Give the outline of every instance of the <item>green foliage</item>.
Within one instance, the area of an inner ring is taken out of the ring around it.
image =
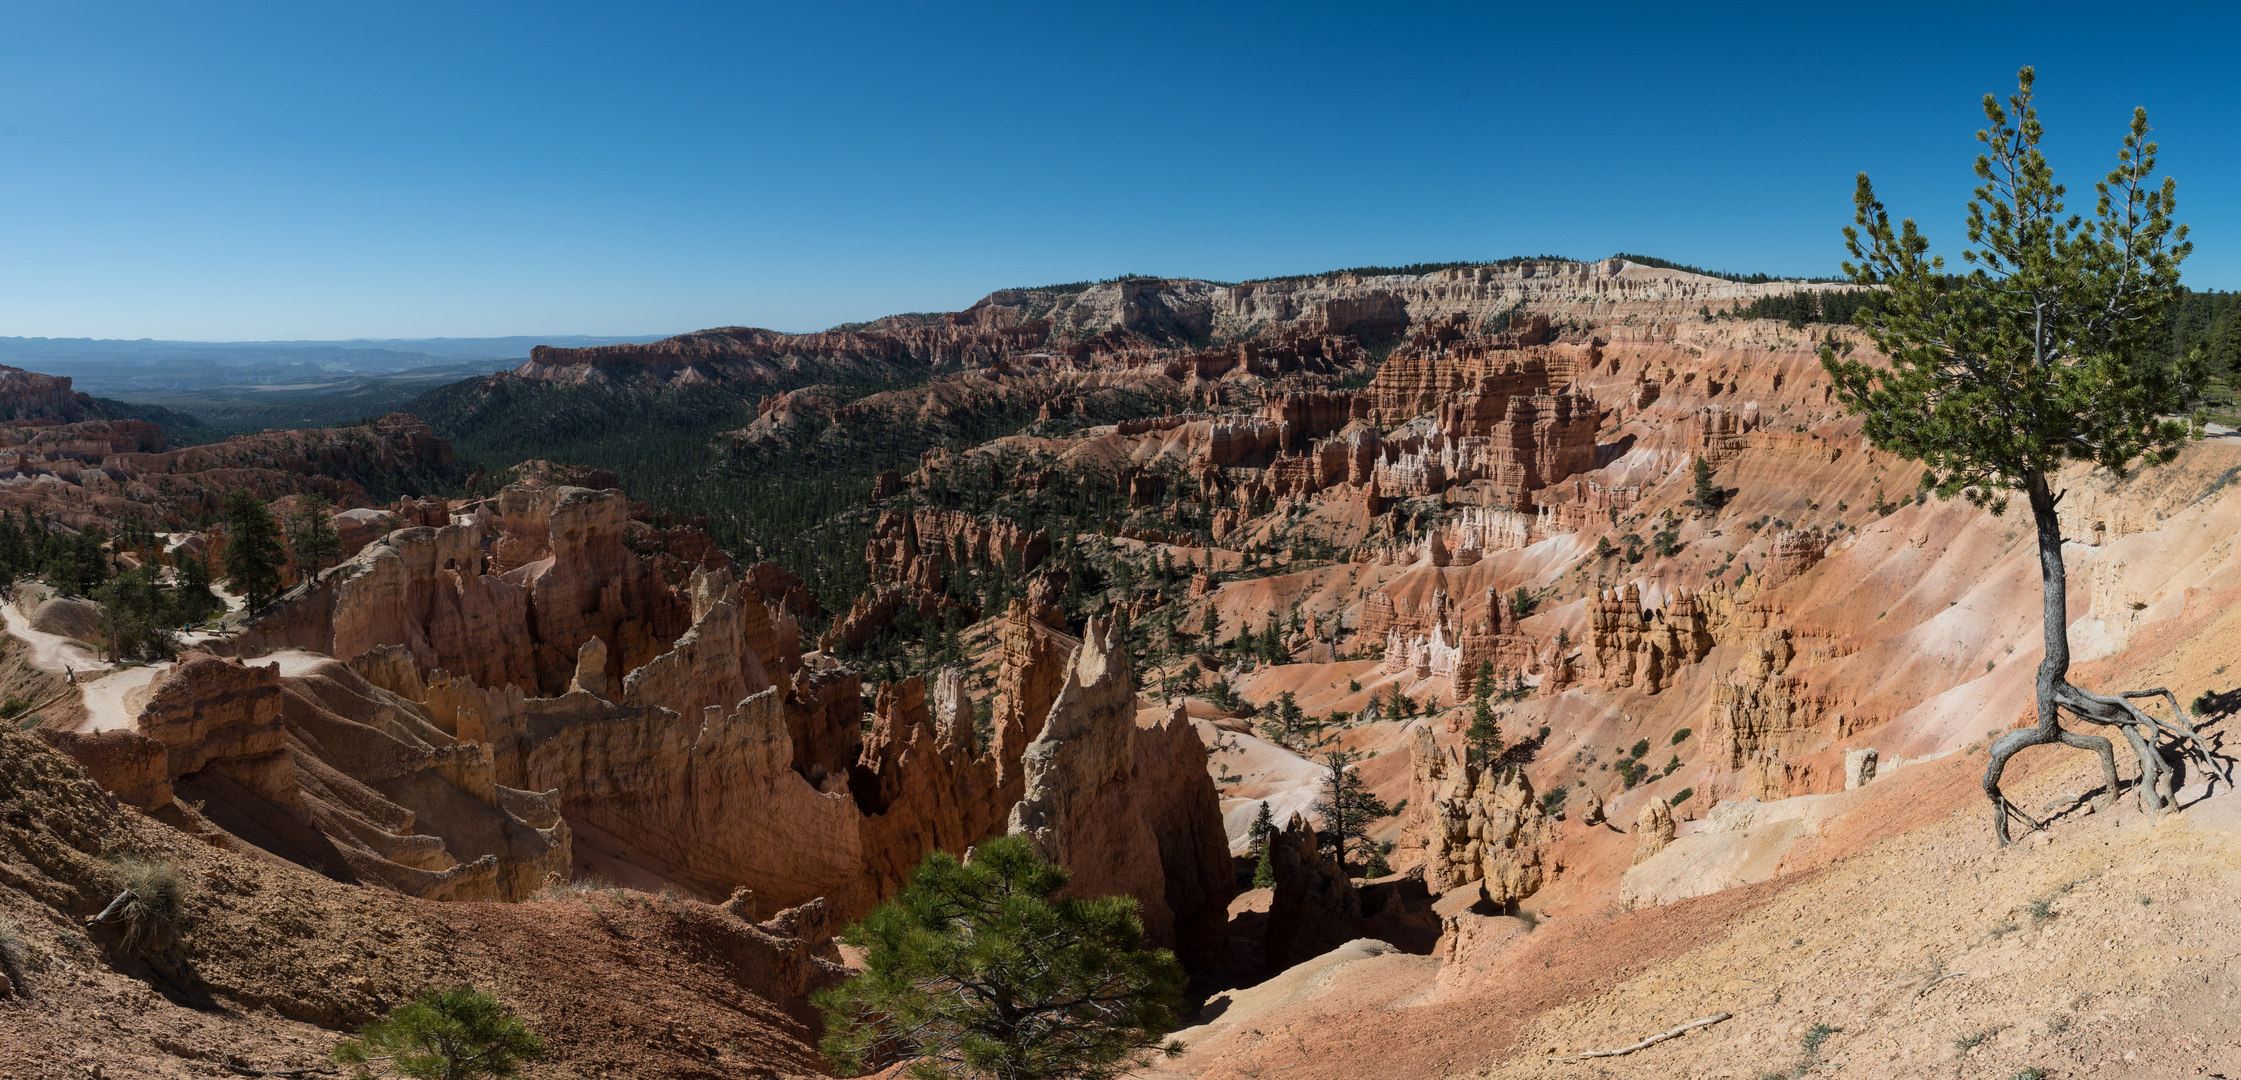
[[[1651,267],[1676,270],[1687,273],[1718,278],[1748,284],[1761,284],[1784,280],[1800,280],[1808,282],[1836,280],[1825,278],[1780,278],[1762,273],[1738,274],[1727,271],[1712,271],[1696,266],[1638,254],[1620,253],[1612,257]]]
[[[1491,763],[1497,760],[1503,751],[1503,742],[1499,725],[1500,716],[1493,710],[1487,696],[1478,693],[1474,701],[1472,722],[1464,732],[1464,739],[1474,759],[1483,764]]]
[[[1512,266],[1527,262],[1575,262],[1580,261],[1564,256],[1543,254],[1536,256],[1514,256],[1492,261],[1461,261],[1418,263],[1390,266],[1368,265],[1321,272],[1249,279],[1246,283],[1269,283],[1310,280],[1341,275],[1350,275],[1362,278],[1399,275],[1418,276],[1453,269]]]
[[[1291,691],[1283,691],[1273,704],[1273,715],[1267,723],[1261,726],[1260,733],[1270,741],[1288,749],[1299,750],[1304,740],[1312,736],[1314,729],[1320,726],[1310,724]]]
[[[743,563],[773,557],[794,572],[827,611],[845,611],[869,583],[862,553],[879,508],[867,505],[874,480],[883,470],[915,471],[927,450],[976,445],[1032,428],[1048,433],[1153,414],[1177,403],[1174,396],[1139,390],[1104,391],[1081,399],[1082,413],[1062,421],[1038,422],[1038,402],[1023,398],[981,401],[927,420],[874,406],[851,411],[843,423],[811,410],[774,440],[733,439],[732,433],[753,425],[766,394],[813,386],[846,406],[925,384],[932,372],[909,368],[875,376],[811,366],[769,382],[742,380],[648,392],[595,386],[554,387],[475,379],[434,390],[412,403],[412,410],[452,441],[461,456],[501,468],[541,457],[616,471],[625,490],[658,511],[705,521],[712,539]],[[977,467],[936,475],[933,487],[912,493],[918,504],[1006,517],[1056,538],[1096,529],[1127,512],[1127,491],[1098,469],[1022,492],[1013,487],[1019,456],[973,455]],[[998,613],[1034,566],[980,566],[950,575],[952,591],[973,591],[971,608],[984,614]],[[1069,596],[1071,618],[1097,608],[1083,589]],[[892,640],[878,647],[882,659],[895,658],[897,647]],[[811,619],[803,627],[812,636],[820,627]]]
[[[226,609],[224,602],[212,589],[212,579],[208,563],[199,555],[181,551],[177,553],[176,580],[171,599],[172,609],[181,623],[197,624]]]
[[[1704,457],[1698,455],[1693,466],[1693,492],[1689,504],[1708,513],[1715,511],[1725,504],[1727,497],[1726,490],[1713,483],[1714,471]]]
[[[1835,292],[1798,292],[1757,298],[1749,304],[1725,313],[1729,317],[1745,319],[1780,319],[1793,329],[1800,329],[1810,323],[1851,324],[1864,312],[1871,314],[1881,312],[1885,303],[1885,295],[1880,291],[1859,290]]]
[[[174,592],[157,583],[153,564],[144,565],[114,578],[94,591],[93,599],[100,605],[99,625],[112,660],[128,658],[162,659],[173,655],[177,644],[167,627],[181,621]]]
[[[1674,794],[1668,801],[1669,806],[1677,806],[1686,801],[1693,796],[1693,787],[1684,788]]]
[[[1343,868],[1351,858],[1368,870],[1382,864],[1378,845],[1369,838],[1368,829],[1374,821],[1393,816],[1397,811],[1370,791],[1355,766],[1365,756],[1360,752],[1344,748],[1338,730],[1325,728],[1316,732],[1303,755],[1320,762],[1324,771],[1320,793],[1313,809],[1322,824],[1317,837]]]
[[[1168,951],[1148,948],[1133,897],[1061,898],[1068,872],[1040,860],[1028,839],[1014,836],[982,843],[969,866],[938,850],[925,857],[907,887],[842,936],[844,941],[864,950],[863,975],[815,996],[828,1021],[821,1049],[847,1075],[910,1059],[909,1075],[927,1080],[986,1077],[1019,1080],[1118,1077],[1148,1060],[1155,1051],[1180,1052],[1179,1043],[1162,1045],[1160,1037],[1177,1026],[1186,974]]]
[[[2200,430],[2200,412],[2186,420],[2167,418],[2193,408],[2207,380],[2204,349],[2174,359],[2158,355],[2158,328],[2181,294],[2179,265],[2192,251],[2185,226],[2175,223],[2176,184],[2151,182],[2156,155],[2144,109],[2136,109],[2113,171],[2098,185],[2093,217],[2065,213],[2064,194],[2039,147],[2044,132],[2032,104],[2033,70],[2025,67],[2006,108],[1986,94],[1975,197],[1968,205],[1968,274],[1948,277],[1912,219],[1894,230],[1865,173],[1857,179],[1855,226],[1846,228],[1850,276],[1888,285],[1890,297],[1881,313],[1860,315],[1860,326],[1892,363],[1888,369],[1841,359],[1825,344],[1820,357],[1846,407],[1863,415],[1863,432],[1874,446],[1926,464],[1917,496],[1961,497],[1998,515],[2019,490],[2031,508],[2041,557],[2043,654],[2036,681],[2038,724],[1997,740],[1984,780],[1999,842],[2007,844],[2010,809],[1998,785],[2008,759],[2025,747],[2064,741],[2084,747],[2107,742],[2061,731],[2057,702],[2076,708],[2068,694],[2067,586],[2054,475],[2066,462],[2090,462],[2121,479],[2136,462],[2165,464]]]
[[[1540,806],[1544,815],[1553,816],[1560,811],[1568,798],[1571,788],[1564,786],[1557,786],[1542,796]]]
[[[1671,738],[1670,745],[1676,746],[1685,741],[1693,735],[1693,729],[1685,727],[1675,732]]]
[[[280,541],[279,531],[265,503],[248,489],[238,489],[228,494],[223,504],[224,523],[226,531],[223,564],[231,588],[246,598],[246,610],[253,612],[261,608],[278,593],[286,552]]]
[[[1264,800],[1253,822],[1249,827],[1250,849],[1255,860],[1255,865],[1251,888],[1272,888],[1274,884],[1272,856],[1269,838],[1275,831],[1270,804]]]
[[[1650,748],[1648,740],[1646,738],[1637,741],[1630,749],[1630,756],[1634,758],[1638,759],[1646,755]]]
[[[341,541],[332,524],[333,505],[322,495],[315,491],[298,496],[298,507],[290,516],[287,527],[287,546],[298,572],[305,576],[313,576],[341,554]]]
[[[1911,219],[1895,229],[1865,174],[1857,179],[1855,226],[1845,229],[1852,278],[1889,287],[1883,310],[1859,314],[1859,325],[1892,362],[1889,369],[1844,359],[1824,345],[1821,359],[1845,405],[1864,416],[1864,432],[1875,446],[1926,463],[1925,486],[1944,499],[1959,495],[1999,513],[2014,490],[2043,499],[2047,478],[2067,460],[2091,461],[2120,476],[2138,459],[2160,465],[2192,434],[2189,423],[2164,418],[2195,401],[2206,374],[2200,349],[2168,363],[2155,356],[2154,334],[2179,294],[2179,263],[2191,253],[2185,226],[2174,223],[2175,183],[2150,186],[2156,155],[2144,110],[2136,110],[2115,170],[2098,186],[2094,219],[2064,215],[2064,193],[2039,148],[2043,130],[2032,104],[2033,70],[2025,68],[2005,110],[1988,94],[1976,173],[1983,182],[1969,205],[1965,275],[1949,276]]]
[[[418,1080],[464,1080],[518,1076],[523,1065],[545,1056],[545,1045],[526,1023],[495,997],[466,985],[425,990],[418,998],[360,1029],[359,1035],[336,1046],[333,1060],[352,1069],[360,1079],[391,1072]]]

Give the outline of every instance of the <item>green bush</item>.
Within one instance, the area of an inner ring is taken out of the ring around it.
[[[1124,896],[1085,899],[1059,896],[1068,882],[1067,870],[1043,862],[1027,838],[1014,836],[982,843],[969,865],[939,850],[925,857],[905,889],[843,935],[844,942],[864,950],[863,975],[815,996],[828,1024],[821,1048],[844,1076],[910,1060],[909,1075],[927,1080],[992,1077],[1021,1080],[1098,1079],[1123,1076],[1159,1052],[1178,1053],[1181,1045],[1160,1040],[1178,1024],[1186,975],[1169,951],[1147,947],[1135,899]]]
[[[469,985],[427,989],[420,997],[362,1028],[357,1037],[337,1045],[332,1058],[339,1064],[353,1067],[353,1076],[364,1078],[391,1072],[421,1080],[467,1080],[518,1076],[522,1065],[545,1056],[544,1041],[498,999]]]

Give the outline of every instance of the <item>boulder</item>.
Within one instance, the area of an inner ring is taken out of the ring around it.
[[[1676,824],[1669,804],[1662,798],[1652,798],[1647,801],[1638,815],[1635,830],[1637,841],[1633,864],[1638,865],[1656,855],[1672,842],[1676,833]]]

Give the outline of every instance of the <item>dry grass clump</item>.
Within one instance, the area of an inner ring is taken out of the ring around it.
[[[173,862],[129,856],[116,860],[111,871],[120,893],[97,920],[101,922],[114,922],[120,926],[122,947],[135,952],[165,948],[178,939],[185,916],[187,882]]]

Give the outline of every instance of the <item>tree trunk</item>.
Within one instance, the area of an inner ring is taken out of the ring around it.
[[[1998,784],[2009,759],[2025,748],[2059,742],[2069,746],[2096,751],[2103,763],[2106,788],[2095,809],[2104,809],[2115,796],[2117,781],[2112,745],[2108,739],[2063,731],[2059,723],[2059,698],[2068,687],[2066,677],[2071,657],[2067,635],[2066,576],[2057,503],[2044,474],[2034,472],[2026,477],[2025,490],[2034,520],[2042,574],[2042,611],[2044,652],[2035,680],[2036,725],[2008,733],[1993,742],[1983,788],[1993,804],[1996,836],[2003,847],[2011,842],[2008,824],[2012,812]]]

